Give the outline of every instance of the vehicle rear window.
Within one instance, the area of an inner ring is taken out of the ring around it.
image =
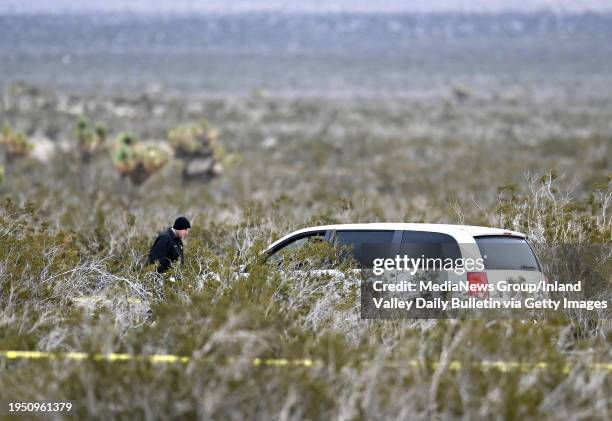
[[[427,258],[444,259],[449,258],[454,260],[461,257],[460,249],[455,239],[449,235],[441,233],[421,231],[404,231],[402,237],[402,243],[400,249],[400,255],[405,255],[411,258]]]
[[[481,236],[475,238],[477,244],[484,261],[485,270],[510,270],[539,271],[539,265],[533,251],[528,243],[524,238],[508,236]]]
[[[348,252],[354,259],[358,261],[363,268],[372,268],[373,258],[386,258],[390,257],[391,244],[393,239],[394,231],[388,231],[382,230],[378,231],[368,230],[356,230],[350,231],[336,231],[335,236],[335,243],[340,246],[350,248]]]

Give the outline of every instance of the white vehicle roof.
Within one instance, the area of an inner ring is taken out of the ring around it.
[[[475,236],[492,235],[505,235],[526,238],[524,233],[504,229],[479,226],[444,224],[404,223],[361,223],[357,224],[341,224],[317,226],[300,229],[293,232],[281,238],[270,245],[267,250],[271,249],[294,235],[316,231],[337,230],[400,230],[421,231],[434,232],[447,234],[452,236],[459,242],[465,241]]]

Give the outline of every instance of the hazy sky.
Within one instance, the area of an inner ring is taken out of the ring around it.
[[[529,11],[545,9],[555,12],[612,11],[612,0],[402,0],[234,0],[0,0],[0,12],[45,12],[118,11],[126,10],[137,12],[235,12],[253,10],[314,11],[382,11],[386,12],[399,11],[471,11],[494,12],[502,10]]]

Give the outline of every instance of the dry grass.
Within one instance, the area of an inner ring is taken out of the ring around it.
[[[590,370],[590,362],[610,361],[611,326],[566,319],[525,323],[520,321],[366,321],[359,319],[359,292],[350,278],[325,279],[256,263],[263,246],[294,228],[327,222],[400,221],[454,222],[500,226],[527,232],[539,247],[568,243],[609,244],[612,239],[610,212],[609,138],[592,135],[581,141],[561,141],[576,152],[559,160],[547,153],[551,141],[546,132],[523,150],[505,139],[452,137],[453,125],[438,127],[441,136],[419,136],[404,127],[384,121],[400,119],[402,106],[392,101],[365,108],[347,102],[316,99],[290,100],[263,97],[204,102],[203,110],[221,132],[220,141],[234,160],[227,163],[225,174],[207,184],[181,185],[181,163],[168,164],[139,188],[123,186],[107,155],[94,156],[85,168],[91,174],[84,186],[76,176],[85,169],[66,158],[77,144],[62,132],[75,123],[51,105],[41,119],[59,124],[55,154],[45,165],[28,158],[12,164],[2,188],[5,201],[0,210],[0,349],[190,355],[196,358],[186,364],[154,365],[145,361],[0,361],[0,400],[73,399],[78,415],[101,418],[344,419],[536,419],[610,419],[612,386],[610,372]],[[187,244],[187,264],[175,274],[182,278],[174,285],[160,279],[141,263],[155,234],[180,213],[191,217],[194,226]],[[111,136],[129,127],[148,141],[175,125],[198,120],[180,112],[188,107],[182,101],[160,97],[159,107],[175,101],[174,115],[150,122],[136,103],[137,119],[109,117],[112,113],[96,112],[95,121],[104,121]],[[524,362],[547,361],[547,369],[501,371],[481,368],[476,362],[502,360]],[[312,358],[323,363],[310,367],[254,367],[253,358]],[[5,109],[6,116],[24,123],[36,113]],[[99,304],[79,305],[72,297],[103,297]],[[314,268],[322,250],[312,250],[302,258]],[[239,276],[239,269],[250,263],[249,277]],[[153,309],[155,324],[148,320],[147,309]],[[528,170],[544,176],[524,178]],[[600,151],[591,154],[584,142]],[[109,104],[94,97],[93,104]]]

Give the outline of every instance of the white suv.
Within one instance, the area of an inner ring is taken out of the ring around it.
[[[481,298],[494,298],[502,288],[498,288],[499,282],[535,284],[546,281],[539,262],[524,233],[495,228],[461,225],[406,223],[368,223],[366,224],[344,224],[321,226],[302,229],[291,233],[271,244],[266,250],[268,257],[273,260],[284,250],[297,249],[314,239],[327,241],[335,245],[349,246],[352,251],[352,256],[365,268],[372,268],[372,258],[393,258],[399,255],[406,255],[410,257],[480,259],[483,264],[482,270],[473,271],[445,271],[445,278],[452,283],[466,282],[470,284],[494,284],[492,296],[487,292],[471,294]],[[400,272],[397,277],[403,276]],[[371,250],[375,251],[374,257]]]

